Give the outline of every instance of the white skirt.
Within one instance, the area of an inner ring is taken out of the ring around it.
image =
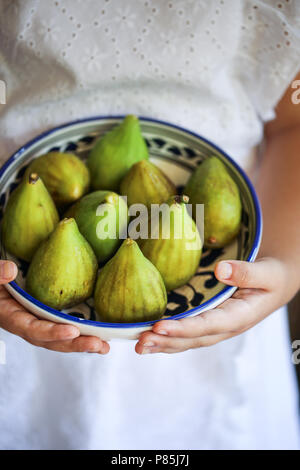
[[[106,356],[86,354],[62,354],[39,349],[0,329],[0,339],[6,342],[6,365],[0,365],[0,449],[234,449],[299,449],[298,395],[292,360],[292,353],[288,331],[286,309],[282,308],[251,330],[242,335],[214,346],[172,355],[160,354],[138,356],[134,351],[134,342],[112,341],[111,352]]]

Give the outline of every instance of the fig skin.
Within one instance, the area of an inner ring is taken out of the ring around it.
[[[150,221],[151,231],[157,234],[156,237],[140,240],[139,244],[142,252],[156,267],[160,273],[164,281],[167,291],[171,291],[184,285],[192,278],[198,269],[202,252],[202,244],[198,230],[195,223],[192,218],[188,213],[185,205],[188,201],[188,197],[184,196],[175,196],[170,198],[167,203],[170,208],[170,220],[169,222],[161,216],[156,222]],[[165,238],[167,228],[166,223],[169,223],[169,237]]]
[[[103,268],[100,272],[96,285],[94,297],[94,301],[97,317],[100,321],[121,323],[128,322],[138,322],[156,320],[162,317],[165,311],[167,304],[167,293],[161,275],[155,267],[148,259],[144,257],[136,242],[130,239],[126,239],[123,243],[115,255]]]
[[[92,188],[95,190],[100,189],[105,189],[119,192],[120,183],[125,175],[132,165],[141,160],[149,158],[147,146],[141,132],[138,118],[129,114],[122,122],[98,140],[92,150],[88,158],[87,165],[90,171]]]
[[[25,176],[20,184],[12,193],[6,206],[1,226],[2,240],[3,244],[9,253],[21,259],[29,262],[40,244],[53,230],[59,221],[57,210],[53,201],[43,182],[35,172]]]
[[[121,233],[126,233],[128,221],[128,209],[126,203],[122,197],[111,191],[103,191],[99,190],[91,193],[85,196],[70,208],[65,215],[67,217],[73,217],[76,221],[79,229],[81,233],[91,245],[97,257],[98,261],[102,263],[110,259],[117,250],[123,240],[119,238]],[[97,228],[102,219],[107,223],[107,238],[101,239],[97,234]],[[99,211],[101,208],[106,211],[105,218]],[[110,221],[115,223],[110,224]]]
[[[196,204],[204,204],[204,245],[208,248],[221,248],[229,244],[238,234],[240,230],[242,206],[239,190],[237,185],[220,159],[216,157],[209,157],[199,165],[191,176],[185,188],[184,192],[189,196],[191,205],[193,203],[193,214],[195,218],[195,208]]]
[[[90,177],[89,172],[85,164],[78,157],[71,153],[51,152],[44,155],[39,156],[31,162],[27,170],[27,173],[33,171],[39,174],[58,208],[64,208],[73,203],[79,199],[88,192],[90,185]]]
[[[33,258],[28,271],[26,279],[26,288],[27,292],[41,302],[51,307],[59,310],[76,305],[92,296],[98,267],[96,257],[90,245],[80,233],[74,219],[71,218],[62,220],[48,238],[39,247]]]
[[[149,209],[151,209],[151,204],[160,204],[168,200],[171,196],[176,194],[176,187],[163,172],[163,171],[150,161],[143,160],[133,165],[122,181],[120,187],[120,194],[127,196],[127,202],[129,207],[133,204],[139,203],[144,205]]]

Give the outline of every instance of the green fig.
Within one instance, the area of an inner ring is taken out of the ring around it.
[[[128,211],[126,203],[122,197],[115,193],[110,191],[101,191],[101,190],[89,194],[85,196],[79,201],[74,204],[66,213],[66,217],[74,217],[76,221],[81,234],[85,237],[92,247],[96,255],[99,262],[105,262],[114,254],[120,245],[122,240],[120,238],[126,238],[122,235],[127,232],[128,216]]]
[[[122,179],[133,164],[141,160],[148,159],[148,149],[141,133],[138,117],[128,115],[122,122],[105,135],[99,139],[93,148],[89,156],[87,163],[91,176],[91,181],[93,189],[106,189],[114,191],[118,191]]]
[[[215,157],[211,157],[206,159],[199,165],[191,176],[186,186],[184,191],[190,198],[190,203],[193,204],[193,213],[195,216],[195,204],[204,204],[204,245],[209,248],[218,248],[223,247],[232,241],[237,235],[240,229],[241,216],[242,206],[238,186],[232,178],[225,166],[219,158]]]
[[[121,182],[120,189],[121,194],[127,196],[127,202],[129,207],[133,204],[139,203],[145,205],[149,209],[151,208],[151,204],[160,204],[168,200],[171,196],[176,194],[176,187],[162,171],[155,165],[149,161],[143,160],[133,165]]]
[[[167,203],[169,209],[164,216],[161,212],[156,221],[151,220],[151,237],[140,241],[140,246],[143,253],[156,267],[162,275],[167,291],[175,289],[187,283],[193,276],[198,268],[201,256],[202,246],[200,236],[195,223],[192,218],[188,213],[186,207],[189,199],[185,196],[173,196]]]
[[[76,156],[70,153],[52,152],[38,157],[32,161],[27,170],[29,173],[33,171],[39,174],[57,206],[59,207],[63,207],[73,203],[87,193],[90,185],[90,179],[89,172],[85,164]]]
[[[92,295],[97,272],[97,262],[95,254],[89,244],[80,233],[74,219],[64,219],[59,223],[51,234],[39,247],[33,258],[28,271],[26,279],[26,288],[27,292],[41,302],[53,308],[61,309],[73,306],[83,301]]]
[[[13,255],[26,261],[30,261],[33,255],[42,241],[51,233],[56,225],[59,221],[59,217],[53,201],[43,182],[35,172],[25,176],[23,180],[10,196],[4,214],[2,222],[2,241],[6,249]]]
[[[103,268],[100,272],[96,285],[94,299],[95,307],[98,318],[103,321],[112,322],[137,322],[155,320],[161,318],[165,311],[167,303],[167,297],[166,290],[161,275],[152,263],[144,257],[136,242],[130,239],[126,239],[123,243],[115,255]]]

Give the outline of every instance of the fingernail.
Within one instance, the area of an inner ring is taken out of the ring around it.
[[[73,339],[71,338],[76,338],[81,335],[80,334],[80,333],[78,329],[72,328],[73,329],[68,329],[66,333],[65,332],[65,337],[68,338]]]
[[[12,262],[8,261],[4,261],[0,262],[0,278],[4,280],[9,280],[13,279],[16,275],[17,273],[17,269],[16,265]]]
[[[99,352],[101,348],[97,345],[93,346],[90,346],[90,348],[85,350],[87,351],[85,352],[91,353],[95,353]]]
[[[99,351],[99,349],[97,348],[93,349],[90,349],[85,352],[89,353],[98,353]]]
[[[108,351],[104,348],[101,348],[98,352],[98,354],[103,355],[107,354]]]
[[[168,335],[168,332],[164,330],[159,330],[157,333],[161,335]]]
[[[142,345],[147,348],[147,347],[151,347],[155,345],[155,343],[151,341],[147,342]]]
[[[218,267],[218,274],[220,278],[225,280],[230,279],[230,278],[232,274],[232,267],[230,263],[225,262],[221,262]]]
[[[143,348],[142,352],[140,353],[143,354],[147,354],[151,352],[151,350],[147,348]]]

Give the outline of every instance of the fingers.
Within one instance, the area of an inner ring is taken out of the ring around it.
[[[229,285],[239,287],[232,297],[217,308],[196,316],[178,320],[163,320],[154,324],[152,332],[147,332],[141,336],[136,346],[136,353],[141,354],[159,352],[172,353],[200,347],[209,346],[242,333],[249,329],[262,320],[279,306],[277,296],[274,296],[274,291],[277,292],[284,279],[284,267],[280,260],[269,258],[263,258],[253,263],[232,260],[219,262],[216,267],[215,274],[219,280]],[[277,282],[274,287],[274,278]]]
[[[19,311],[20,315],[16,315],[16,319],[14,323],[17,332],[19,327],[19,336],[21,336],[25,339],[29,339],[33,341],[53,342],[63,340],[68,340],[73,339],[79,337],[80,333],[79,329],[77,327],[70,325],[58,324],[48,321],[44,320],[40,320],[34,317],[29,318],[33,316]]]
[[[32,344],[53,351],[61,352],[65,353],[80,352],[96,353],[104,355],[108,353],[110,349],[109,343],[102,341],[99,337],[85,336],[80,336],[72,340],[61,341],[45,342],[36,342],[28,341]]]
[[[253,263],[242,261],[229,260],[219,262],[216,266],[215,270],[215,274],[218,280],[226,284],[243,288],[258,288],[268,290],[274,285],[274,273],[279,274],[280,261],[269,258],[264,258]]]
[[[264,305],[267,304],[270,293],[261,290],[253,289],[241,289],[236,292],[233,297],[222,304],[219,308],[211,310],[197,316],[179,320],[163,320],[155,324],[152,331],[145,332],[140,337],[135,349],[138,354],[153,353],[160,352],[171,353],[184,351],[188,349],[211,346],[219,342],[230,338],[242,333],[255,325],[261,319],[259,313]],[[266,309],[265,316],[268,314]]]
[[[106,354],[110,349],[108,343],[104,342],[100,338],[88,336],[80,336],[80,331],[76,326],[70,325],[59,324],[49,321],[38,319],[20,306],[8,293],[4,287],[0,287],[0,327],[12,333],[21,337],[33,345],[62,352],[94,352],[102,354]]]
[[[197,316],[179,320],[164,320],[155,324],[153,328],[154,333],[163,334],[168,336],[182,338],[195,338],[210,335],[217,335],[227,333],[233,334],[243,329],[246,324],[250,323],[252,318],[251,316],[252,310],[249,309],[244,300],[232,298],[226,301],[220,307],[203,313]]]
[[[22,337],[27,340],[34,341],[51,341],[72,339],[78,337],[80,333],[78,329],[71,325],[62,325],[47,321],[38,319],[33,315],[24,310],[16,303],[13,309],[10,305],[9,311],[3,309],[0,316],[1,322],[1,327],[12,333]]]
[[[64,352],[91,352],[105,354],[110,351],[109,345],[99,338],[90,336],[80,336],[80,332],[78,328],[72,325],[64,325],[38,319],[32,315],[22,310],[16,310],[10,321],[3,326],[6,330],[21,337],[30,343],[34,345],[55,351]]]
[[[138,354],[165,353],[171,354],[185,351],[189,349],[193,349],[202,347],[206,347],[214,345],[221,341],[229,338],[233,336],[232,334],[226,334],[218,335],[206,336],[199,338],[177,338],[159,335],[155,334],[151,332],[147,332],[141,336],[138,343],[136,344],[135,349]]]
[[[17,277],[17,271],[18,273],[17,267],[14,263],[10,261],[0,260],[0,284],[5,284],[10,282],[15,279],[16,275]]]

